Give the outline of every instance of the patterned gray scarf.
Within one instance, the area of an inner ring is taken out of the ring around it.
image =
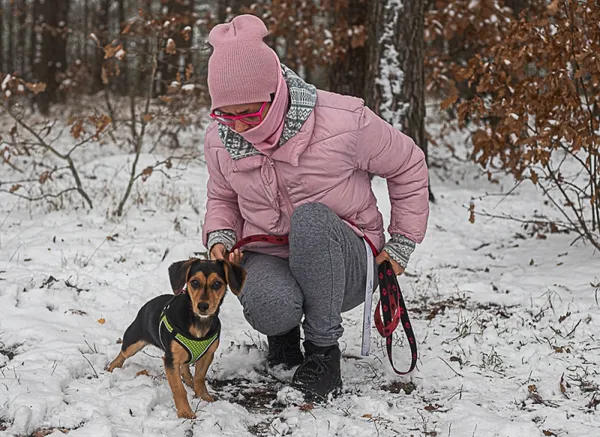
[[[290,139],[297,134],[314,109],[317,98],[317,90],[315,86],[308,84],[293,71],[281,63],[283,75],[290,95],[290,106],[285,118],[283,131],[279,143],[280,148]],[[225,147],[233,159],[236,160],[255,155],[262,154],[253,145],[227,126],[219,124],[218,129],[219,136]]]

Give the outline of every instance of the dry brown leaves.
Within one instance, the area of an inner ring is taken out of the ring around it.
[[[594,234],[600,223],[600,143],[597,133],[600,129],[600,26],[600,8],[588,6],[589,2],[571,2],[567,0],[554,0],[549,4],[542,0],[532,0],[528,9],[517,18],[504,9],[500,0],[481,1],[473,10],[465,9],[465,2],[436,2],[444,7],[428,14],[430,42],[442,38],[454,38],[450,43],[460,48],[467,44],[470,53],[462,57],[454,54],[454,63],[438,56],[438,66],[445,68],[433,73],[446,81],[437,88],[445,87],[446,98],[441,108],[454,107],[460,127],[472,129],[473,159],[487,170],[500,169],[510,173],[518,180],[528,179],[546,194],[553,190],[559,193],[552,198],[555,205],[563,210],[573,228],[599,248],[600,242]],[[575,182],[564,173],[554,156],[568,158],[586,176]],[[450,13],[456,17],[449,29],[439,24],[441,17]]]

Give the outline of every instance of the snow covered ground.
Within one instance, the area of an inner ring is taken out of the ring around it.
[[[477,210],[529,219],[537,213],[555,215],[531,184],[524,184],[507,197],[485,194],[507,192],[514,186],[509,178],[491,184],[474,165],[439,149],[432,149],[431,181],[437,201],[432,205],[427,239],[418,248],[401,282],[421,351],[417,370],[405,378],[393,375],[375,328],[372,337],[374,355],[360,358],[361,309],[345,314],[345,333],[342,341],[345,394],[326,405],[308,405],[285,384],[292,373],[270,374],[265,367],[266,338],[251,329],[243,317],[239,302],[229,293],[224,302],[222,343],[209,373],[209,390],[218,400],[211,404],[189,397],[199,417],[195,421],[177,419],[158,350],[148,347],[111,375],[102,369],[119,352],[118,340],[143,303],[155,295],[169,293],[167,265],[202,249],[199,232],[204,210],[206,173],[201,161],[170,170],[173,181],[156,174],[136,187],[124,219],[106,214],[124,188],[124,163],[130,156],[106,146],[87,158],[81,170],[98,206],[93,210],[67,207],[56,212],[0,192],[0,436],[165,436],[276,435],[309,436],[431,436],[476,437],[599,436],[600,307],[599,302],[600,256],[572,235],[544,233],[516,222],[476,216],[473,225],[469,221],[468,203],[473,199]],[[376,179],[373,184],[385,217],[390,217],[385,182]],[[394,357],[400,369],[410,361],[404,339],[400,335]],[[190,132],[185,142],[201,147],[200,132]],[[458,155],[466,155],[459,136],[455,137]],[[144,162],[153,163],[155,156],[142,156]]]

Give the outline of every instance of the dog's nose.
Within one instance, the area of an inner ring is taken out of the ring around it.
[[[199,302],[198,305],[198,309],[203,312],[207,311],[209,308],[209,304],[205,302]]]

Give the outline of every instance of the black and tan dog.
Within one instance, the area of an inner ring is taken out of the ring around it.
[[[164,363],[167,379],[173,394],[178,417],[187,418],[196,418],[190,406],[182,380],[194,390],[195,396],[210,402],[214,400],[208,393],[205,382],[205,377],[219,343],[221,326],[218,314],[228,285],[234,294],[238,295],[242,289],[246,273],[242,267],[227,261],[212,261],[195,259],[173,263],[169,268],[170,281],[174,292],[184,289],[184,293],[175,296],[171,294],[158,296],[145,304],[140,310],[136,318],[125,332],[120,354],[106,367],[110,373],[116,368],[122,367],[126,359],[132,356],[149,343],[165,351]],[[195,374],[192,378],[189,366],[195,363]]]

